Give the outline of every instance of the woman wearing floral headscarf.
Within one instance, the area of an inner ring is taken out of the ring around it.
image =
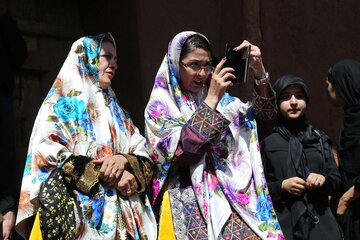
[[[230,79],[234,77],[232,68],[223,68],[226,59],[221,60],[212,74],[211,47],[209,41],[202,34],[194,32],[181,32],[170,41],[167,53],[157,74],[152,92],[145,111],[146,137],[155,167],[153,186],[153,202],[159,209],[159,239],[284,239],[282,234],[269,195],[263,172],[258,145],[256,125],[254,113],[270,116],[274,111],[274,96],[262,63],[259,47],[252,46],[250,55],[252,67],[256,78],[264,78],[256,81],[254,106],[251,102],[244,103],[224,92],[232,84]],[[247,47],[250,43],[246,41],[234,49],[238,51]]]
[[[82,37],[74,43],[52,87],[42,105],[35,121],[30,141],[23,179],[16,228],[25,237],[29,237],[31,225],[32,229],[30,239],[122,239],[155,239],[157,234],[155,219],[147,197],[143,194],[152,175],[151,164],[145,144],[145,140],[133,124],[128,114],[119,105],[116,97],[110,85],[117,68],[117,59],[115,42],[111,35],[107,33],[96,36]],[[32,216],[37,213],[35,222],[32,226]]]

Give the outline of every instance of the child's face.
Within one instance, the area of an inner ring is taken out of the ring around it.
[[[279,97],[279,110],[282,116],[287,119],[292,120],[298,119],[298,118],[302,117],[305,113],[307,105],[306,104],[306,96],[302,88],[298,85],[291,85],[287,87],[286,87]]]

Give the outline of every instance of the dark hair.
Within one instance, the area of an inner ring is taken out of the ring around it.
[[[332,73],[332,67],[330,67],[327,72],[327,79],[331,82],[333,82],[332,76],[331,71]]]
[[[211,46],[208,40],[202,36],[198,34],[194,34],[186,40],[182,47],[180,57],[180,61],[189,53],[193,51],[198,48],[203,49],[208,52],[209,52],[210,56],[212,56],[212,51]]]

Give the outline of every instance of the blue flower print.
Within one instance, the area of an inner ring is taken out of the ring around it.
[[[161,177],[161,180],[165,181],[165,180],[167,176],[167,174],[171,164],[171,163],[167,161],[163,164],[162,164],[161,168],[162,168],[161,174],[160,179]]]
[[[56,89],[57,88],[52,87],[49,91],[45,99],[49,99],[54,93]]]
[[[176,76],[174,68],[171,62],[169,60],[169,64],[170,80],[171,86],[174,88],[178,86],[179,84],[177,79]]]
[[[113,189],[109,189],[105,192],[106,196],[109,196],[110,197],[115,195],[115,193]]]
[[[274,224],[274,228],[277,230],[280,230],[281,228],[279,222],[275,222]]]
[[[100,222],[102,218],[103,208],[105,201],[104,197],[102,194],[101,197],[99,199],[95,199],[93,200],[91,205],[93,210],[93,225],[94,223],[93,227],[97,227]]]
[[[272,206],[271,200],[267,197],[265,193],[263,192],[264,193],[260,194],[258,198],[257,209],[256,217],[262,221],[270,221],[273,217],[271,212]]]
[[[114,227],[113,223],[112,225],[108,224],[101,224],[101,226],[99,230],[104,234],[106,234],[113,231],[115,227]]]
[[[235,98],[230,95],[229,93],[225,93],[222,98],[221,97],[220,103],[222,107],[225,107],[232,102],[235,101]]]
[[[31,166],[32,158],[31,154],[28,154],[26,160],[24,171],[24,177],[30,175],[31,171]]]
[[[50,174],[47,168],[45,167],[41,167],[39,172],[38,174],[38,178],[40,182],[45,182],[48,178],[48,177]]]
[[[77,121],[81,120],[86,109],[85,101],[81,100],[80,101],[75,97],[60,97],[58,101],[54,106],[54,111],[57,115],[57,116],[63,120],[63,122]]]
[[[117,105],[115,101],[112,101],[110,105],[111,112],[114,116],[115,120],[119,127],[122,132],[125,132],[125,127],[123,121],[124,118],[125,120],[125,116],[123,110]]]
[[[79,193],[77,195],[77,200],[82,203],[83,203],[89,200],[91,198],[89,196]]]
[[[98,46],[99,44],[97,40],[92,38],[86,37],[85,36],[83,43],[84,47],[84,51],[87,56],[91,59],[97,58],[99,55]]]
[[[86,110],[83,114],[82,118],[80,122],[80,125],[83,131],[88,132],[90,130],[92,133],[93,127],[92,122],[90,116],[90,115]]]
[[[253,107],[250,107],[247,112],[246,115],[246,124],[249,129],[255,129],[254,118],[254,114]]]

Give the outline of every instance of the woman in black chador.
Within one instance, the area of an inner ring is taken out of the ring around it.
[[[346,240],[356,240],[360,239],[360,161],[359,157],[360,155],[360,62],[352,59],[345,59],[335,63],[328,72],[326,83],[328,95],[334,106],[343,108],[343,126],[341,132],[338,148],[339,162],[339,167],[343,180],[343,187],[340,195],[341,197],[338,204],[337,213],[339,216],[340,222],[344,232],[344,236]]]
[[[265,174],[268,184],[271,197],[284,235],[287,240],[298,239],[342,239],[337,222],[330,209],[328,199],[336,190],[340,183],[340,176],[331,149],[331,143],[329,137],[306,122],[305,114],[309,98],[308,90],[302,78],[292,75],[285,75],[277,80],[274,87],[277,97],[278,114],[273,133],[264,140],[261,145],[262,157]]]

